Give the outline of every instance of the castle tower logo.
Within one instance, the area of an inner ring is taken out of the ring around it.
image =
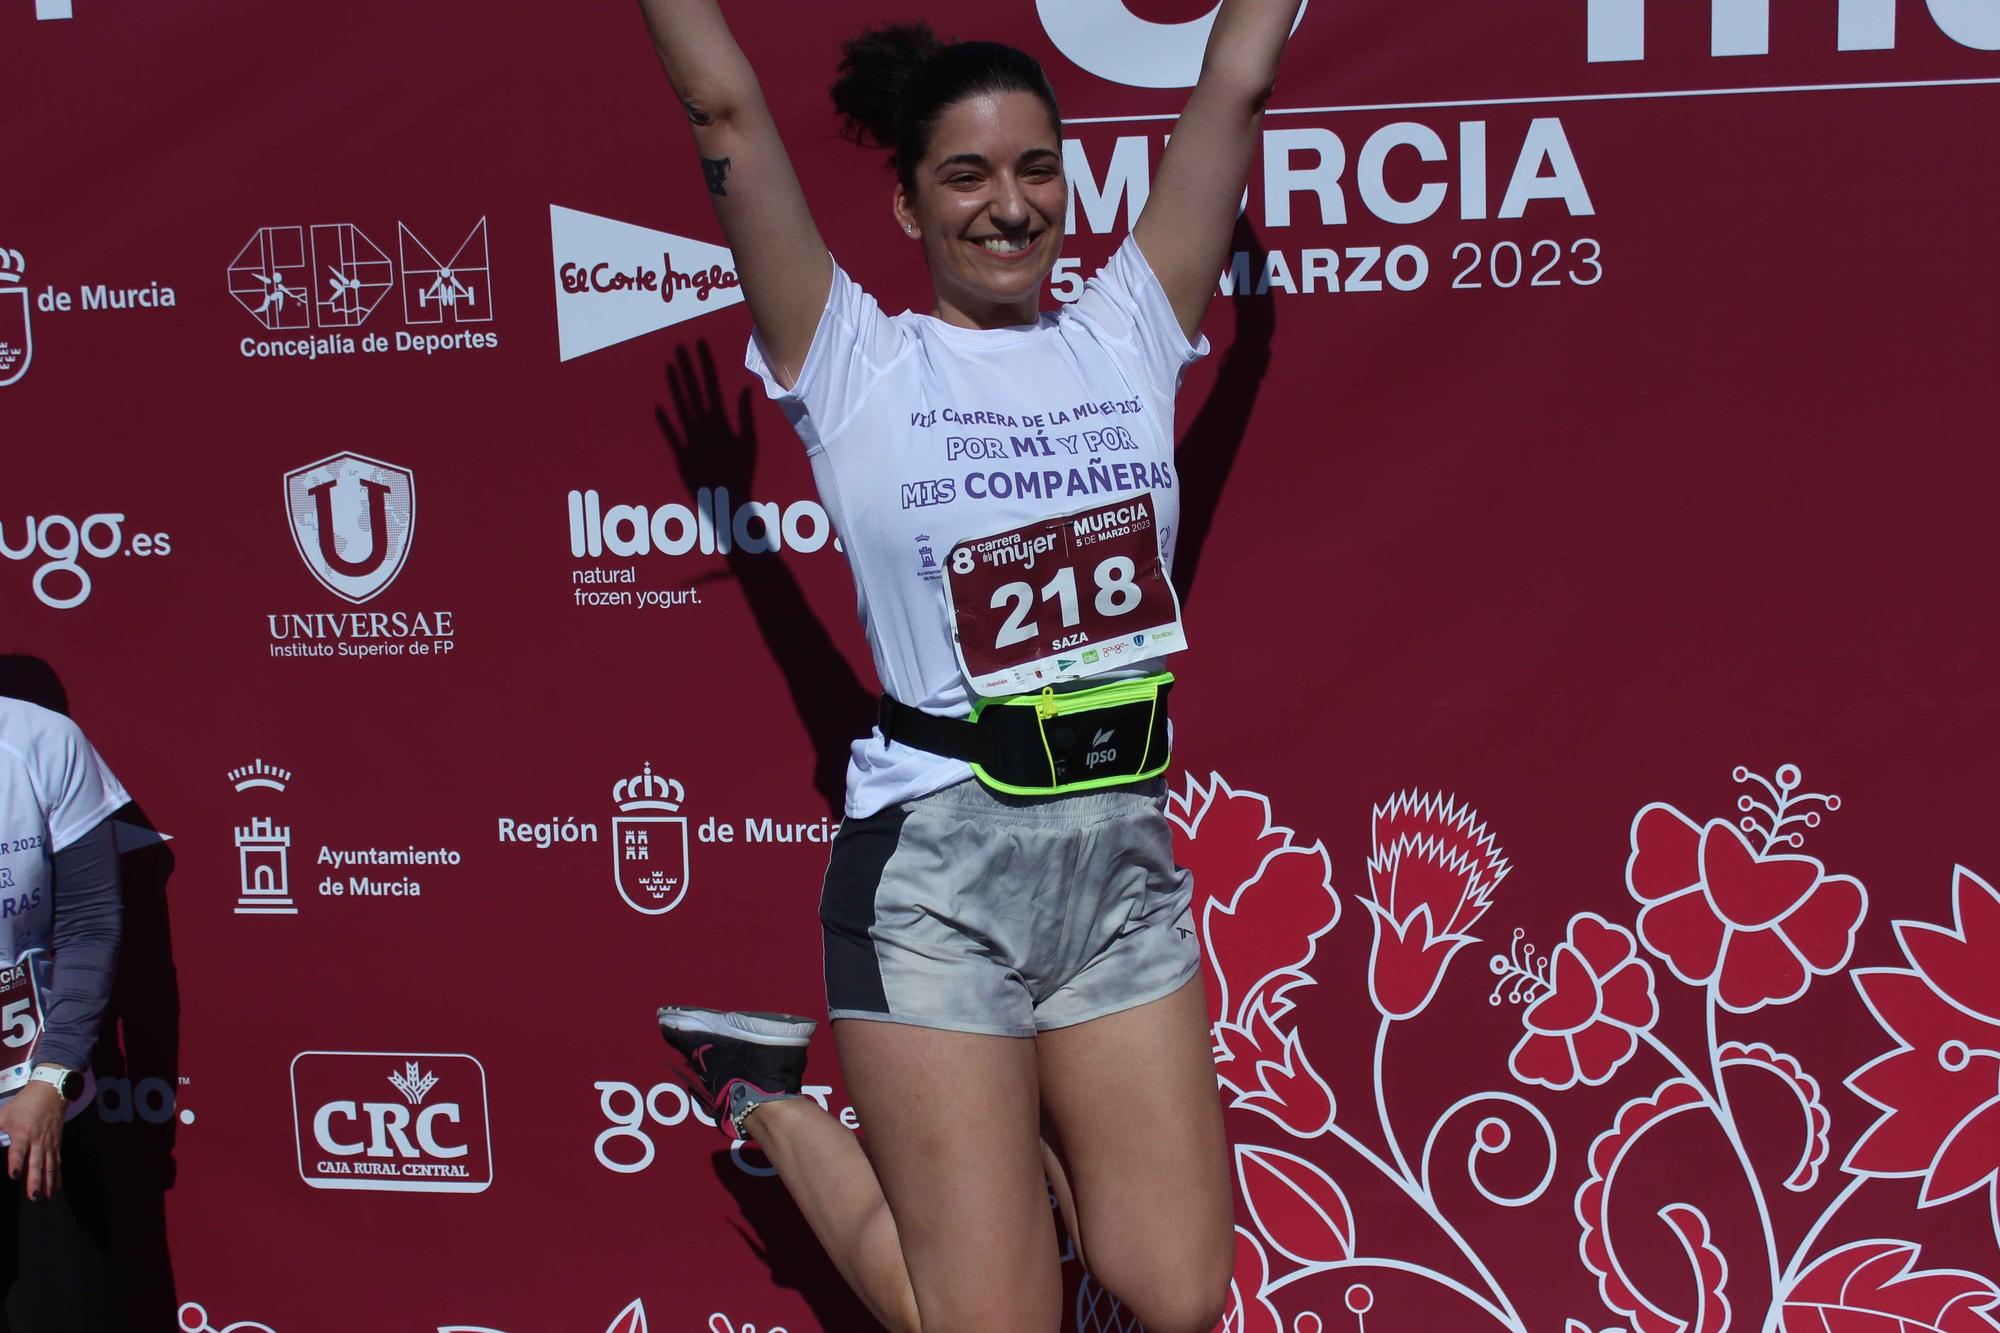
[[[685,793],[679,781],[658,777],[647,762],[640,773],[613,784],[613,799],[621,813],[612,820],[615,887],[626,903],[641,914],[660,916],[672,911],[684,898],[688,885],[688,834],[686,817],[677,814]]]
[[[243,915],[297,915],[298,908],[289,893],[288,861],[292,830],[268,815],[257,815],[247,825],[234,828],[234,840],[239,856],[239,898],[233,912]],[[258,758],[227,771],[226,778],[237,793],[266,790],[283,794],[292,778],[292,772]]]
[[[284,493],[287,516],[297,551],[318,582],[349,603],[362,604],[385,590],[397,578],[409,553],[414,527],[414,475],[409,469],[346,451],[284,474]]]
[[[0,248],[0,387],[11,385],[24,377],[32,357],[29,292],[24,280],[25,258],[19,250]]]
[[[235,791],[240,793],[255,788],[284,792],[292,776],[290,771],[268,764],[260,758],[230,771],[227,776]]]
[[[289,895],[288,872],[288,853],[292,830],[287,826],[279,826],[272,818],[260,816],[252,819],[249,826],[235,828],[235,843],[239,852],[240,884],[241,895],[234,910],[237,915],[297,915],[297,907]]]

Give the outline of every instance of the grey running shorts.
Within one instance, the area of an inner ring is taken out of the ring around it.
[[[1059,797],[1012,797],[967,780],[935,793],[843,822],[833,841],[821,902],[826,980],[831,1018],[881,1020],[970,1033],[1026,1037],[1137,1006],[1178,990],[1200,965],[1191,912],[1191,874],[1175,865],[1162,781]]]

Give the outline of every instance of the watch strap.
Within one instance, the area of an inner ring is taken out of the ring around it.
[[[46,1083],[54,1087],[66,1103],[74,1101],[81,1093],[84,1080],[82,1074],[78,1071],[54,1064],[43,1064],[35,1067],[30,1073],[29,1080]]]

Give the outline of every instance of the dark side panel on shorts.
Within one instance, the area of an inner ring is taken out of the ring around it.
[[[827,992],[833,1007],[883,1013],[889,1013],[880,966],[871,933],[875,918],[876,897],[887,863],[896,851],[908,810],[895,805],[875,815],[843,821],[833,843],[820,906],[823,933]]]

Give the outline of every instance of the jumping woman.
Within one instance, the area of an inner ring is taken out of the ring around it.
[[[922,251],[934,293],[930,312],[887,315],[829,256],[750,66],[713,0],[641,0],[655,48],[681,105],[755,325],[746,361],[805,442],[821,498],[843,540],[883,695],[878,727],[854,744],[821,903],[828,1005],[844,1078],[867,1144],[799,1093],[813,1021],[786,1015],[670,1006],[658,1018],[726,1128],[759,1143],[841,1273],[887,1328],[928,1333],[1056,1330],[1062,1280],[1049,1189],[1086,1269],[1154,1333],[1208,1333],[1225,1308],[1234,1254],[1231,1183],[1186,872],[1174,865],[1165,802],[1167,655],[1187,642],[1168,581],[1180,502],[1173,464],[1174,401],[1184,369],[1208,350],[1198,328],[1217,283],[1279,60],[1302,0],[1222,0],[1195,86],[1129,237],[1068,306],[1045,313],[1042,296],[1063,245],[1068,195],[1057,101],[1037,61],[1002,44],[939,42],[926,25],[889,26],[848,41],[832,96],[854,139],[891,152],[893,225]]]

